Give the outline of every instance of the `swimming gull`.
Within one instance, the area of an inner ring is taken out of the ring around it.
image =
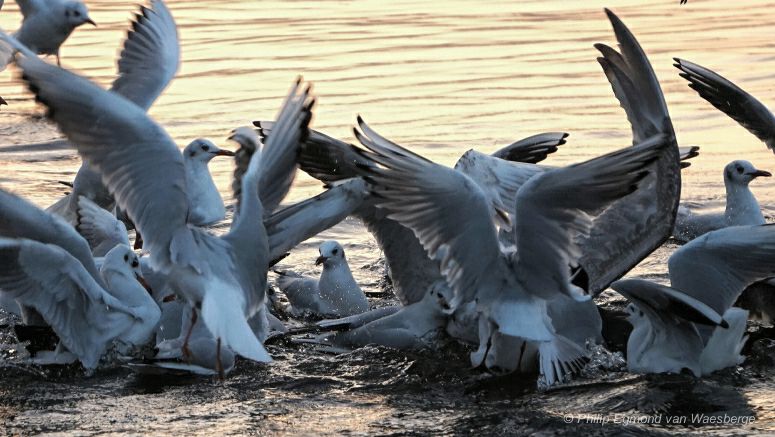
[[[291,314],[298,315],[311,315],[317,317],[342,317],[362,313],[368,310],[368,301],[365,295],[354,279],[346,258],[344,249],[337,241],[325,241],[320,245],[319,250],[320,255],[315,262],[316,265],[323,265],[323,269],[319,279],[302,276],[294,272],[274,270],[278,273],[277,284],[278,288],[286,295],[291,304]]]

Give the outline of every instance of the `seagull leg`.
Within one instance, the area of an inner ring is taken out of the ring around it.
[[[220,336],[217,340],[216,349],[216,369],[218,373],[219,380],[224,382],[225,376],[223,365],[221,359],[221,340]]]
[[[191,323],[187,332],[183,345],[181,349],[183,354],[183,358],[189,362],[192,355],[190,350],[188,347],[188,343],[192,334],[194,326],[198,319],[197,310],[193,307],[192,310]]]
[[[57,52],[55,54],[57,61],[57,66],[61,67],[61,62],[60,57],[58,49]]]

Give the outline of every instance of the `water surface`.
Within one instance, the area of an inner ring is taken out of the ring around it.
[[[310,1],[169,1],[181,31],[182,65],[177,78],[149,112],[182,146],[202,135],[233,149],[224,139],[232,128],[274,116],[290,84],[299,73],[314,83],[318,98],[313,127],[352,142],[352,124],[359,113],[384,136],[449,166],[469,147],[488,152],[525,136],[544,131],[570,131],[569,143],[546,162],[565,165],[631,144],[630,128],[597,62],[593,42],[615,43],[602,7],[611,6],[631,28],[647,52],[660,79],[681,145],[701,145],[702,153],[684,173],[683,198],[723,205],[722,166],[734,159],[748,159],[761,169],[775,170],[772,154],[753,136],[691,92],[671,64],[676,55],[717,70],[767,103],[774,102],[773,2],[694,0],[680,8],[677,0],[557,1]],[[9,365],[0,383],[0,417],[9,433],[61,432],[204,433],[425,433],[514,432],[589,433],[646,432],[646,425],[564,424],[563,414],[687,414],[693,412],[757,415],[748,430],[775,430],[771,370],[753,363],[698,382],[684,377],[640,377],[612,371],[609,380],[582,380],[583,387],[536,394],[521,378],[496,379],[466,368],[466,351],[405,355],[373,347],[342,356],[328,356],[284,344],[269,348],[278,362],[268,367],[243,362],[226,382],[189,380],[146,380],[117,368],[86,379],[77,373],[41,376]],[[0,75],[0,93],[10,104],[0,110],[0,184],[46,207],[67,190],[55,181],[71,180],[81,161],[73,151],[10,147],[60,137],[55,127],[46,122],[12,69]],[[134,2],[98,0],[86,2],[100,27],[78,29],[62,49],[62,63],[109,87],[115,73],[115,61]],[[312,274],[319,241],[335,237],[344,244],[355,275],[368,291],[379,289],[378,247],[358,222],[350,220],[301,245],[281,266]],[[632,276],[665,279],[665,260],[676,246],[667,244],[632,272]],[[211,165],[218,186],[227,198],[233,164],[218,158]],[[288,200],[297,200],[321,191],[318,182],[300,175]],[[8,1],[0,16],[1,28],[14,30],[20,21],[16,5]],[[772,180],[756,180],[752,189],[766,205],[775,194]],[[656,429],[732,433],[734,426],[687,427],[660,425]]]

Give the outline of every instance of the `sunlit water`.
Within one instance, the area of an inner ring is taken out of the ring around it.
[[[319,99],[313,124],[316,129],[352,141],[351,127],[358,113],[386,136],[430,158],[451,165],[470,146],[487,152],[525,136],[544,131],[568,131],[570,142],[546,162],[569,164],[630,144],[628,123],[595,59],[594,42],[615,42],[602,8],[612,6],[638,37],[660,78],[681,145],[701,145],[701,154],[683,174],[683,198],[721,207],[724,195],[721,168],[732,159],[748,159],[761,169],[775,170],[773,156],[757,139],[692,93],[671,65],[675,55],[715,69],[767,103],[775,103],[772,1],[693,0],[681,8],[676,0],[446,2],[394,1],[169,1],[180,28],[183,61],[177,78],[149,112],[183,146],[195,137],[206,136],[231,149],[224,139],[232,128],[275,116],[285,92],[298,74],[313,82]],[[574,434],[581,429],[592,433],[643,432],[650,426],[615,424],[565,424],[563,414],[683,415],[695,412],[758,416],[748,430],[774,430],[772,371],[754,364],[697,382],[685,377],[635,377],[615,371],[608,382],[581,379],[583,387],[538,394],[518,378],[497,379],[467,368],[465,351],[407,356],[380,349],[368,349],[335,358],[286,345],[270,347],[277,363],[264,367],[242,362],[227,381],[145,380],[116,369],[86,379],[78,375],[42,377],[7,367],[0,383],[0,417],[9,433],[59,432],[218,433],[498,433],[539,431]],[[71,180],[81,161],[72,150],[13,149],[8,146],[61,137],[44,119],[12,69],[0,79],[0,93],[10,104],[0,110],[0,184],[46,207],[66,192],[57,180]],[[108,87],[114,76],[116,58],[134,2],[104,0],[87,2],[98,28],[79,28],[62,49],[63,63]],[[281,266],[312,274],[319,241],[333,237],[344,243],[354,274],[367,290],[377,290],[382,270],[372,267],[380,256],[376,244],[357,222],[350,220],[301,245]],[[675,246],[668,245],[638,267],[632,275],[664,278],[666,259]],[[210,166],[219,187],[227,198],[232,168],[230,161],[216,158]],[[288,200],[298,200],[320,191],[320,183],[300,175]],[[663,422],[656,429],[678,429],[683,432],[734,432],[732,426],[668,426]],[[764,205],[772,202],[775,186],[771,180],[757,180],[751,186]],[[0,15],[2,29],[15,30],[20,19],[15,4],[7,4]]]

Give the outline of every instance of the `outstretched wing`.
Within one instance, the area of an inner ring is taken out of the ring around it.
[[[23,72],[23,78],[38,100],[48,108],[48,117],[54,121],[83,158],[102,175],[102,181],[142,234],[156,269],[165,270],[173,263],[183,266],[187,265],[201,271],[206,268],[195,249],[196,243],[187,225],[188,205],[183,159],[176,145],[163,128],[148,117],[143,109],[118,94],[106,91],[83,77],[42,61],[11,37],[3,34],[2,38],[18,51],[16,64]]]
[[[479,290],[503,279],[498,273],[505,273],[499,268],[502,264],[495,226],[490,216],[487,198],[477,184],[461,172],[434,163],[399,146],[380,136],[366,125],[359,116],[358,123],[362,132],[355,130],[357,139],[372,152],[360,151],[366,159],[376,162],[385,168],[367,166],[363,169],[367,182],[373,183],[373,193],[380,198],[375,201],[379,207],[388,210],[388,217],[411,229],[431,258],[439,261],[442,273],[455,293],[455,297],[450,304],[453,309],[460,303],[473,300]]]
[[[487,198],[490,206],[493,220],[501,226],[507,228],[512,226],[510,216],[514,214],[514,207],[518,190],[523,185],[532,177],[547,170],[547,168],[533,164],[508,161],[478,152],[472,149],[463,154],[456,164],[455,169],[465,174],[479,185]]]
[[[564,145],[569,134],[561,132],[548,132],[534,135],[515,142],[510,145],[496,151],[490,155],[494,157],[510,161],[536,164],[544,160],[548,155],[557,151],[559,146]]]
[[[769,109],[758,100],[722,76],[704,67],[682,59],[674,58],[675,62],[674,66],[682,71],[680,76],[689,81],[689,87],[693,89],[704,99],[736,121],[766,144],[769,149],[775,151],[775,117]]]
[[[94,262],[89,245],[85,239],[78,233],[74,227],[58,216],[44,211],[27,201],[0,188],[0,236],[11,238],[23,238],[61,247],[77,260],[96,282],[102,285],[102,279]]]
[[[587,291],[571,283],[571,273],[578,265],[578,261],[582,256],[581,248],[578,244],[578,237],[587,235],[592,225],[590,215],[599,211],[615,201],[634,192],[643,178],[649,174],[648,167],[658,156],[662,149],[670,144],[661,134],[643,143],[578,164],[549,171],[533,178],[520,188],[517,197],[514,231],[517,247],[515,268],[519,279],[529,293],[548,299],[552,298],[559,292],[580,300],[589,298]],[[617,239],[618,235],[609,235],[609,241]]]
[[[162,0],[151,0],[151,7],[141,6],[132,23],[132,28],[127,34],[118,63],[118,76],[111,89],[146,110],[148,109],[168,85],[177,72],[180,60],[180,49],[176,24],[169,10]]]
[[[613,289],[635,304],[640,309],[646,313],[653,322],[671,319],[678,317],[687,321],[707,325],[727,327],[727,323],[723,320],[722,315],[701,301],[679,290],[648,281],[637,279],[618,280],[611,285]]]
[[[617,98],[624,109],[631,124],[633,135],[633,144],[638,144],[655,135],[662,134],[669,145],[661,150],[658,158],[649,169],[650,173],[640,185],[636,192],[615,202],[601,214],[595,217],[589,234],[579,241],[583,257],[579,262],[581,267],[576,283],[593,295],[602,291],[612,282],[622,276],[662,244],[671,235],[680,198],[680,159],[674,132],[661,89],[649,61],[635,38],[623,23],[610,11],[606,9],[622,53],[602,44],[595,45],[604,56],[598,58]]]
[[[362,179],[356,178],[333,187],[318,195],[279,210],[267,218],[264,222],[269,240],[270,260],[278,258],[301,242],[337,224],[360,206],[368,193],[365,183]]]
[[[300,168],[311,176],[326,183],[330,183],[358,176],[357,165],[374,165],[353,151],[352,145],[314,130],[310,130],[309,135],[303,146],[298,160]],[[258,132],[263,141],[274,128],[274,123],[267,121],[257,121],[253,124],[258,127]]]
[[[306,88],[299,97],[292,93],[289,98],[298,99],[306,110],[301,113],[306,117],[290,117],[280,114],[271,134],[265,138],[264,147],[262,151],[262,167],[259,185],[261,200],[266,216],[272,213],[278,206],[289,190],[295,177],[298,157],[302,146],[306,140],[308,131],[306,127],[309,123],[312,115],[311,110],[314,105],[314,99],[307,101],[310,90]],[[284,110],[288,111],[291,105],[284,105]],[[301,82],[300,77],[297,82],[297,88]],[[299,129],[301,125],[305,129]]]
[[[729,227],[708,233],[683,246],[671,256],[668,265],[672,287],[677,289],[703,302],[720,314],[724,314],[734,303],[746,287],[755,282],[775,275],[775,225],[762,225],[760,226],[749,226]]]
[[[0,293],[8,293],[22,305],[31,307],[38,311],[51,326],[67,349],[78,357],[86,368],[94,368],[110,342],[128,327],[134,319],[129,309],[99,286],[78,261],[60,247],[23,239],[12,239],[0,238]]]

